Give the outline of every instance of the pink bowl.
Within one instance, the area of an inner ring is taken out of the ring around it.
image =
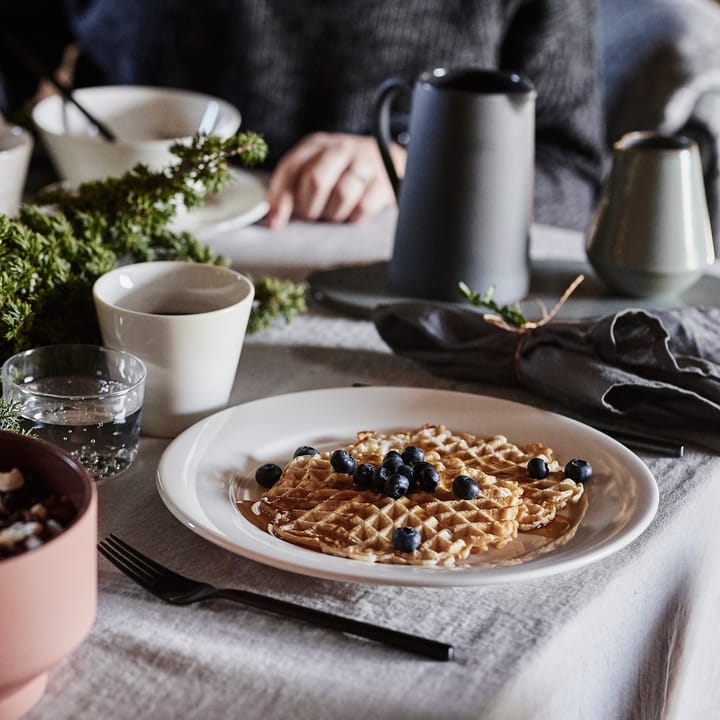
[[[63,532],[40,547],[10,558],[0,559],[0,698],[0,720],[12,720],[27,712],[41,697],[45,689],[48,671],[82,642],[89,632],[95,619],[97,591],[97,495],[95,485],[87,471],[65,451],[47,442],[14,433],[0,431],[0,471],[5,472],[16,467],[42,481],[51,491],[69,496],[79,514]]]

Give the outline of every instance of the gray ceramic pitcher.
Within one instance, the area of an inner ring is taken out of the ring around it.
[[[388,270],[388,288],[392,293],[429,299],[459,300],[458,281],[462,281],[481,293],[495,286],[494,299],[501,303],[516,301],[528,294],[529,282],[528,238],[532,214],[536,91],[528,80],[510,72],[462,68],[453,70],[438,69],[422,74],[412,89],[404,80],[390,79],[379,88],[374,110],[375,133],[386,168],[398,198],[398,214],[393,253]],[[390,113],[398,94],[412,94],[406,174],[401,182],[390,155]]]
[[[627,133],[614,144],[611,172],[587,233],[586,248],[589,260],[599,276],[613,289],[621,294],[637,297],[651,297],[682,292],[696,282],[715,260],[713,240],[707,205],[700,152],[696,143],[687,137],[646,131]]]

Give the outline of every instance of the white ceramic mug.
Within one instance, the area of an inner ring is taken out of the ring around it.
[[[100,277],[94,285],[93,295],[103,341],[108,347],[126,350],[141,358],[148,367],[142,421],[142,434],[160,437],[173,437],[198,420],[226,406],[231,394],[254,296],[254,287],[248,278],[228,268],[202,264],[170,261],[158,261],[122,266]]]
[[[16,214],[21,200],[26,181],[29,163],[33,147],[33,140],[31,134],[17,126],[0,124],[0,213],[12,216]]]

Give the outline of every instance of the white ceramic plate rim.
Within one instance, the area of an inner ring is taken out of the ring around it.
[[[229,408],[206,418],[182,433],[167,447],[160,460],[157,476],[157,489],[168,510],[189,529],[218,546],[266,565],[315,577],[346,581],[419,586],[470,586],[534,579],[576,569],[600,560],[628,545],[646,529],[656,513],[659,497],[657,485],[647,466],[632,452],[604,434],[568,418],[514,402],[479,395],[442,390],[393,387],[362,387],[313,390],[265,398]],[[521,564],[497,567],[442,568],[369,563],[329,556],[292,545],[257,528],[237,511],[231,501],[234,491],[249,498],[260,493],[253,479],[254,470],[263,462],[285,462],[299,445],[310,444],[327,449],[353,439],[357,431],[371,429],[382,431],[420,426],[424,423],[446,424],[450,429],[483,435],[504,434],[517,443],[540,441],[553,448],[561,462],[576,456],[592,461],[594,478],[587,486],[590,507],[574,538],[562,547]]]
[[[170,224],[170,229],[176,232],[190,232],[202,240],[205,235],[210,235],[248,226],[262,219],[269,210],[266,185],[262,179],[252,173],[236,168],[230,168],[232,179],[222,191],[214,195],[208,194],[203,205],[192,210],[178,213]],[[58,181],[44,186],[43,191],[64,188],[68,189],[72,186],[66,181]]]
[[[171,228],[176,231],[188,231],[201,238],[206,234],[221,233],[251,225],[264,217],[269,209],[265,184],[262,179],[252,173],[236,168],[231,168],[232,179],[224,189],[215,195],[209,193],[202,206],[177,216],[171,224]]]

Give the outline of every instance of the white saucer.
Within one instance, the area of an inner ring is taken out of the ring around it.
[[[266,184],[262,178],[241,169],[231,168],[232,180],[222,191],[216,194],[208,193],[203,205],[191,211],[180,210],[169,227],[174,232],[187,231],[198,237],[248,226],[262,219],[268,213],[268,208]],[[69,189],[69,184],[63,180],[42,187],[43,191],[62,188]]]
[[[255,175],[243,170],[231,168],[232,181],[218,194],[208,194],[202,206],[189,212],[182,212],[171,224],[170,228],[175,231],[186,231],[198,236],[240,228],[255,223],[267,214],[269,208],[265,183]]]

